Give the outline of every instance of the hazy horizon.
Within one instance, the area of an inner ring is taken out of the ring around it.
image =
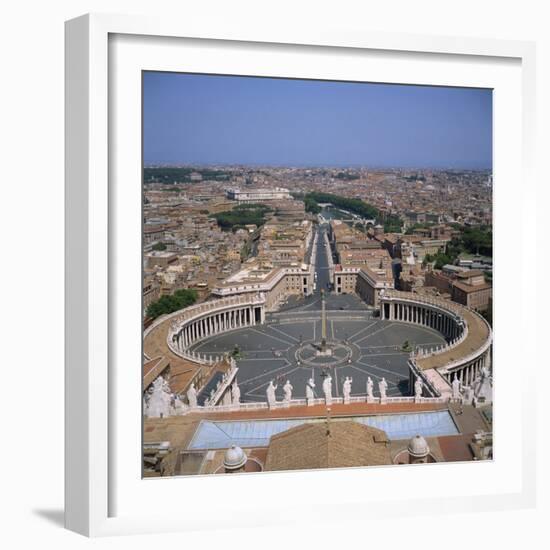
[[[492,170],[492,90],[479,89],[249,77],[202,75],[179,73],[143,72],[143,165],[238,166],[284,168],[351,168],[411,170]]]
[[[460,171],[483,172],[492,172],[492,167],[484,168],[455,167],[413,166],[376,166],[372,165],[368,166],[364,165],[325,165],[321,164],[317,165],[302,165],[255,163],[211,163],[189,162],[168,161],[164,162],[150,162],[144,163],[144,168],[160,167],[175,168],[195,168],[199,169],[206,168],[240,168],[252,168],[256,169],[267,168],[311,169],[330,169],[334,170],[338,169],[343,170],[347,169],[360,170],[382,170],[409,171],[413,170],[424,171]]]

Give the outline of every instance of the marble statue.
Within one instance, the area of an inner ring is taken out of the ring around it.
[[[186,409],[187,408],[185,404],[178,395],[175,395],[174,400],[174,413],[177,415],[183,415]]]
[[[197,407],[197,393],[195,388],[194,383],[192,383],[187,391],[187,396],[188,402],[190,407],[193,408]]]
[[[291,384],[289,380],[288,379],[283,387],[284,395],[284,401],[286,402],[290,402],[292,395],[293,386]]]
[[[330,374],[328,374],[324,380],[323,383],[323,391],[325,396],[325,400],[327,405],[331,404],[332,400],[332,378]]]
[[[308,404],[312,402],[312,401],[315,397],[315,393],[314,390],[315,386],[314,379],[310,378],[307,383],[306,386],[306,397]]]
[[[344,403],[349,403],[350,398],[351,394],[351,390],[352,378],[347,376],[343,384],[343,393]]]
[[[475,383],[480,384],[490,380],[490,373],[489,369],[485,366],[481,367],[480,372],[478,376],[475,381]]]
[[[276,398],[275,391],[278,385],[274,385],[272,380],[271,380],[266,390],[267,400],[268,403],[271,408],[276,402]]]
[[[237,406],[240,402],[241,391],[236,380],[235,380],[232,386],[231,390],[232,400],[232,404]]]
[[[385,400],[387,397],[386,393],[388,385],[384,377],[380,380],[379,385],[379,390],[381,398],[381,400]]]
[[[474,403],[477,407],[478,404],[486,404],[492,402],[492,385],[489,368],[482,366],[479,377],[474,381],[473,395]]]
[[[366,383],[367,391],[367,398],[369,399],[373,399],[374,397],[373,392],[373,388],[374,384],[371,377],[369,376],[367,380],[367,385]]]
[[[418,399],[422,397],[423,385],[423,383],[420,377],[417,377],[414,385],[415,399]]]
[[[144,412],[146,417],[158,418],[169,416],[172,412],[172,394],[170,390],[168,382],[160,375],[153,383],[149,395],[147,402],[147,406]]]
[[[456,374],[455,373],[452,383],[452,397],[457,400],[461,398],[461,392],[460,394],[461,385],[460,381]]]

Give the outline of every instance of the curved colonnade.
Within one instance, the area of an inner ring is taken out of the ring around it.
[[[446,344],[430,349],[416,349],[411,352],[409,362],[411,369],[411,388],[419,373],[427,384],[427,397],[450,397],[453,377],[458,377],[463,386],[471,386],[480,374],[482,368],[490,367],[490,351],[492,340],[492,331],[487,322],[476,312],[453,302],[412,293],[392,290],[380,291],[380,315],[382,320],[415,324],[436,330],[446,338]],[[264,293],[250,293],[204,302],[175,313],[163,319],[162,323],[170,323],[167,333],[167,345],[175,355],[199,364],[213,365],[223,358],[189,351],[193,344],[206,338],[233,330],[265,323],[266,300]]]
[[[171,351],[176,355],[195,362],[206,364],[212,364],[219,361],[219,357],[192,352],[189,348],[196,342],[215,335],[242,328],[265,323],[265,297],[262,293],[250,294],[220,299],[202,303],[185,309],[172,319],[168,333],[167,343]]]
[[[471,386],[479,376],[482,368],[490,368],[490,351],[492,340],[492,331],[485,319],[476,312],[459,304],[441,299],[423,296],[415,293],[396,291],[380,292],[380,305],[381,319],[420,325],[439,331],[446,339],[448,343],[429,350],[421,349],[413,350],[409,361],[412,372],[421,373],[439,395],[448,394],[455,374],[463,386]]]

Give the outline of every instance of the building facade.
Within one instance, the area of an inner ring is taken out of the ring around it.
[[[290,199],[292,198],[288,189],[276,187],[272,189],[262,189],[264,188],[242,190],[238,188],[228,189],[226,193],[228,199],[236,201],[240,203],[255,203],[269,201]]]

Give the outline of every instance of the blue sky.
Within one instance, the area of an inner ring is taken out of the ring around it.
[[[492,167],[492,90],[460,88],[377,84],[146,72],[143,81],[144,121],[144,163],[239,164],[304,166],[363,166],[458,168],[484,169]]]

